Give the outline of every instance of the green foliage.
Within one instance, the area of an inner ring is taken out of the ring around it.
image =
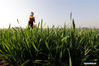
[[[82,66],[82,65],[84,61],[88,61],[96,59],[98,60],[99,58],[99,39],[99,30],[97,29],[76,29],[75,24],[73,19],[72,21],[72,25],[73,29],[69,28],[66,28],[66,25],[64,25],[64,28],[54,28],[56,27],[48,28],[43,29],[43,20],[41,20],[41,24],[42,25],[38,24],[38,27],[32,30],[28,29],[30,28],[22,29],[23,28],[18,29],[12,28],[12,30],[9,26],[9,28],[4,30],[0,30],[0,58],[5,60],[12,64],[17,65],[25,66],[29,64],[33,64],[35,66],[39,65],[56,66],[56,65],[61,66],[78,66]]]

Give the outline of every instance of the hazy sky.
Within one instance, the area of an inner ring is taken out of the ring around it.
[[[36,21],[37,24],[42,18],[45,24],[50,26],[54,25],[56,26],[60,25],[62,26],[65,22],[68,25],[72,24],[70,22],[70,12],[72,12],[73,16],[73,17],[75,20],[76,26],[79,27],[99,27],[99,0],[0,0],[0,28],[5,28],[9,26],[10,23],[12,27],[13,26],[19,26],[17,22],[17,18],[19,20],[20,24],[20,26],[25,27],[27,26],[28,20],[29,15],[31,11],[33,11],[35,15]]]

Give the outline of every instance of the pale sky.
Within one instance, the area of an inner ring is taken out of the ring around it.
[[[7,28],[10,23],[12,27],[18,27],[16,26],[26,27],[28,22],[28,18],[30,14],[31,11],[33,11],[35,15],[34,15],[36,19],[36,24],[38,24],[38,23],[42,18],[45,24],[46,22],[46,25],[53,26],[51,25],[60,26],[58,25],[63,26],[64,22],[65,24],[66,22],[67,26],[71,24],[70,21],[70,12],[72,12],[73,16],[73,17],[75,20],[76,26],[79,27],[98,27],[99,29],[99,0],[0,0],[0,28]],[[18,19],[20,23],[20,25],[18,25],[17,20]]]

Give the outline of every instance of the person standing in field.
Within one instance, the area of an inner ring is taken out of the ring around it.
[[[33,30],[33,24],[35,21],[34,13],[32,11],[31,14],[30,13],[28,24],[29,24],[29,28],[32,28]]]

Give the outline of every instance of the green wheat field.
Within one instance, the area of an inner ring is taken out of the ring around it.
[[[83,66],[83,63],[87,61],[88,62],[97,62],[97,65],[99,61],[99,29],[95,29],[90,28],[88,29],[76,28],[76,26],[74,22],[74,20],[72,20],[72,23],[71,28],[67,28],[65,24],[63,28],[55,28],[54,26],[51,28],[43,28],[43,20],[41,20],[37,27],[31,30],[28,28],[24,29],[20,27],[19,29],[14,28],[10,28],[10,25],[8,29],[1,29],[0,32],[0,59],[3,59],[3,62],[9,63],[10,65],[11,66]]]

